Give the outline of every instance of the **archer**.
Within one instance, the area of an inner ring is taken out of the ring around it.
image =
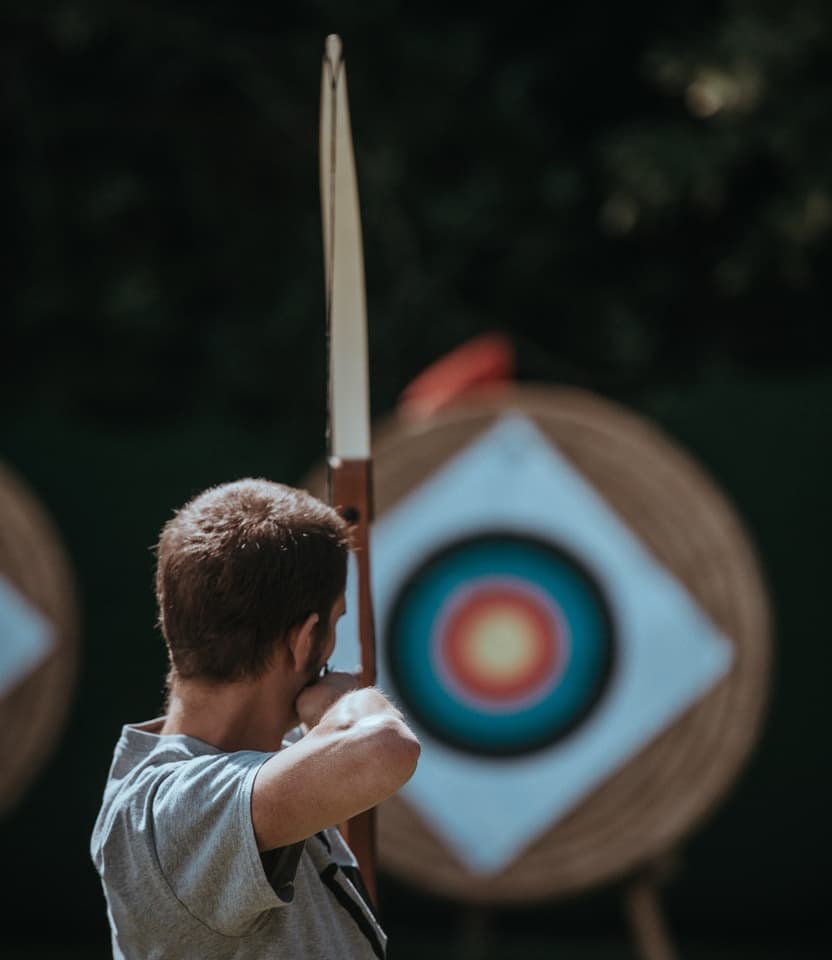
[[[247,479],[209,489],[182,507],[164,527],[157,548],[156,590],[160,625],[170,660],[165,715],[145,723],[124,725],[116,749],[90,848],[107,898],[114,958],[230,958],[383,958],[387,941],[364,890],[355,858],[335,827],[392,795],[414,772],[421,748],[397,709],[374,686],[357,689],[355,676],[326,671],[335,645],[335,623],[343,611],[350,529],[336,511],[306,492],[262,480]]]

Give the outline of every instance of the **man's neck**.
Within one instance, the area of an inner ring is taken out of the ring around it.
[[[227,752],[248,749],[268,752],[280,749],[284,735],[295,722],[292,697],[287,691],[282,695],[273,677],[266,675],[252,681],[247,680],[228,683],[209,683],[191,680],[174,680],[169,699],[167,714],[160,733],[164,735],[177,733],[190,735]]]

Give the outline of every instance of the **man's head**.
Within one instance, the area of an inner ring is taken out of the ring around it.
[[[225,682],[257,677],[264,672],[278,644],[316,613],[322,638],[328,635],[330,613],[345,588],[348,545],[348,528],[336,511],[306,492],[264,480],[246,479],[208,489],[187,503],[164,526],[157,549],[156,589],[160,626],[169,651],[172,678]]]

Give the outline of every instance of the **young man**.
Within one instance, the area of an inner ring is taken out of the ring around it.
[[[168,958],[204,960],[263,958],[371,958],[384,956],[386,939],[365,896],[354,858],[334,826],[390,797],[414,773],[420,746],[399,712],[376,688],[357,689],[352,675],[324,672],[335,643],[335,622],[343,614],[349,532],[337,512],[304,492],[266,481],[248,479],[209,489],[188,503],[165,525],[158,545],[156,586],[160,624],[170,659],[165,716],[121,730],[90,850],[104,886],[115,958]]]

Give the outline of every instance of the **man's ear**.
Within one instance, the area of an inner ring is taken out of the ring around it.
[[[304,672],[309,663],[314,643],[314,630],[320,619],[318,613],[311,613],[302,624],[289,632],[286,645],[292,658],[294,668],[296,672]]]

